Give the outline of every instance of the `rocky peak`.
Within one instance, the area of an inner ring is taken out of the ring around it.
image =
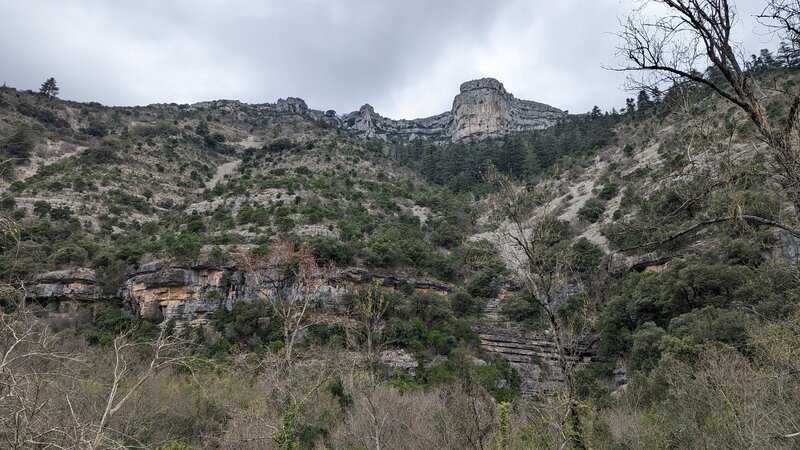
[[[368,104],[364,104],[359,110],[356,116],[354,116],[351,124],[348,124],[351,129],[364,134],[368,137],[374,137],[376,128],[374,121],[375,112],[373,107]]]
[[[446,142],[500,135],[512,132],[527,131],[549,127],[565,116],[565,112],[545,104],[517,99],[507,91],[501,82],[492,78],[482,78],[461,83],[459,94],[454,98],[452,110],[431,117],[409,120],[395,120],[383,117],[376,113],[371,105],[365,104],[358,111],[343,115],[341,127],[369,137],[378,137],[386,139],[396,137],[408,140],[415,140],[419,139],[434,142]]]
[[[514,129],[516,125],[512,122],[513,96],[507,93],[501,82],[491,78],[484,78],[463,83],[460,87],[460,94],[454,98],[452,110],[453,117],[452,134],[452,140],[456,141],[471,137],[479,137],[485,135],[500,134]]]
[[[497,91],[504,96],[507,93],[502,83],[493,78],[482,78],[465,82],[460,85],[460,93],[463,94],[469,91],[484,90],[488,90]]]
[[[283,112],[298,114],[303,114],[307,112],[309,108],[303,99],[294,97],[289,97],[285,99],[279,99],[277,102],[277,107],[278,111]]]

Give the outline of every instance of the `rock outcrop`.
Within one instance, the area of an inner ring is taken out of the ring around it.
[[[362,134],[368,137],[391,138],[437,142],[457,141],[499,135],[514,132],[535,130],[549,127],[566,116],[565,112],[551,106],[536,102],[517,99],[506,91],[503,84],[491,77],[466,82],[461,85],[460,92],[454,99],[451,111],[427,118],[408,120],[395,120],[383,117],[376,113],[371,105],[364,105],[357,111],[342,116],[342,128]]]
[[[235,302],[252,300],[264,294],[249,276],[231,261],[207,261],[195,264],[184,264],[166,261],[143,264],[132,272],[117,293],[127,311],[133,314],[157,323],[174,320],[180,323],[202,324],[208,322],[211,313],[220,308],[232,308]],[[500,313],[501,301],[517,288],[510,285],[504,288],[502,296],[487,303],[485,314],[488,326],[472,328],[479,334],[483,348],[508,360],[521,376],[523,393],[527,395],[551,395],[560,391],[565,380],[558,363],[558,356],[553,338],[549,334],[524,332],[504,320]],[[82,268],[41,274],[28,295],[29,299],[41,302],[58,302],[61,310],[75,309],[83,303],[96,303],[104,299],[94,271]],[[388,288],[399,289],[409,286],[417,292],[431,292],[443,295],[449,294],[453,286],[432,280],[379,273],[363,268],[350,267],[337,270],[318,292],[319,300],[324,303],[338,297],[348,290],[369,283],[376,283]],[[417,361],[407,352],[394,350],[381,353],[380,358],[384,366],[412,373],[419,367]],[[577,365],[586,364],[593,358],[591,337],[586,337],[569,358]]]
[[[294,97],[278,100],[274,103],[250,104],[229,100],[219,100],[196,103],[188,106],[189,110],[213,109],[223,111],[227,114],[238,114],[243,120],[249,115],[269,114],[274,115],[300,116],[323,124],[327,126],[353,132],[366,137],[386,139],[417,140],[435,143],[443,143],[501,135],[509,133],[547,128],[566,116],[566,112],[545,104],[515,98],[497,79],[484,78],[461,83],[459,94],[454,98],[451,110],[430,117],[407,120],[397,120],[384,117],[377,113],[371,105],[365,104],[359,110],[338,116],[333,110],[323,111],[309,108],[303,99]],[[179,105],[161,105],[150,106],[165,109],[182,107]]]
[[[483,349],[507,360],[520,376],[522,393],[526,396],[547,396],[557,394],[563,389],[565,381],[554,336],[549,332],[536,333],[523,330],[519,325],[508,321],[502,317],[501,308],[504,296],[487,302],[484,312],[486,326],[475,326],[471,328],[479,335]],[[576,367],[583,367],[596,358],[593,347],[597,336],[585,335],[569,348],[567,358]],[[515,286],[507,286],[506,298]]]
[[[520,376],[521,382],[521,390],[524,395],[555,395],[563,389],[565,378],[564,374],[560,367],[557,349],[554,338],[550,335],[545,333],[531,333],[512,328],[506,329],[491,327],[472,327],[474,331],[480,336],[482,346],[486,351],[497,354],[507,360]],[[587,336],[579,342],[574,353],[567,356],[571,363],[579,367],[591,362],[593,355],[591,337]]]
[[[306,113],[310,110],[307,105],[303,99],[294,97],[289,97],[285,99],[279,99],[276,103],[277,110],[280,112],[289,113],[299,114],[301,115]]]
[[[248,288],[244,275],[229,264],[196,266],[173,264],[165,262],[156,262],[140,266],[134,271],[120,291],[120,295],[126,308],[133,313],[151,321],[158,322],[171,319],[193,323],[205,323],[209,314],[222,306],[230,308],[236,300],[244,300],[254,295],[254,288]]]
[[[63,305],[69,305],[74,306],[82,302],[95,302],[101,299],[101,290],[94,271],[86,267],[45,273],[38,276],[32,289],[28,292],[27,297],[31,299],[46,301],[56,301]]]
[[[380,361],[383,366],[391,370],[399,370],[413,376],[418,368],[419,364],[411,353],[403,349],[383,350],[379,355]]]
[[[236,301],[249,301],[263,294],[252,278],[230,261],[218,261],[190,264],[162,261],[145,264],[135,269],[118,290],[116,296],[122,299],[125,309],[131,313],[157,323],[171,319],[195,324],[207,322],[211,313],[221,307],[231,309]],[[81,268],[46,273],[39,276],[28,294],[29,299],[41,302],[57,302],[61,305],[69,304],[73,308],[82,303],[93,303],[109,299],[112,295],[104,297],[93,270]],[[418,292],[433,292],[445,296],[452,290],[452,286],[432,280],[379,273],[363,268],[350,267],[337,270],[319,291],[319,300],[325,302],[337,297],[347,290],[368,283],[376,283],[387,288],[398,289],[408,286]]]

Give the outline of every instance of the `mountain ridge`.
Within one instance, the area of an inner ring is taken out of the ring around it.
[[[566,116],[566,112],[545,104],[533,101],[517,99],[510,93],[506,91],[502,83],[493,78],[482,78],[465,82],[460,85],[460,93],[454,98],[451,110],[425,118],[395,120],[381,116],[375,112],[371,105],[365,104],[359,110],[342,116],[344,128],[372,137],[377,137],[385,139],[396,136],[412,141],[419,140],[438,142],[458,141],[503,135],[514,132],[537,130],[551,126]]]
[[[304,115],[333,127],[368,137],[389,140],[395,138],[411,141],[418,140],[436,143],[456,142],[547,128],[567,116],[566,112],[546,104],[534,101],[518,99],[506,90],[503,84],[494,78],[480,78],[461,83],[459,94],[455,96],[451,110],[427,117],[408,119],[394,119],[377,114],[372,104],[366,103],[357,110],[339,115],[332,110],[323,111],[308,107],[304,99],[297,97],[280,98],[274,103],[264,103],[250,104],[236,100],[223,99],[198,102],[188,105],[189,109],[230,104],[244,105],[273,112]],[[161,103],[147,106],[156,107],[175,104]]]

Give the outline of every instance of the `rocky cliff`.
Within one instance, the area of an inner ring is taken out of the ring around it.
[[[223,307],[230,309],[236,301],[247,301],[259,296],[260,292],[247,272],[241,270],[231,263],[185,265],[166,262],[157,262],[140,266],[131,275],[120,290],[119,295],[128,310],[149,320],[156,322],[173,319],[180,322],[203,323],[208,322],[208,315],[217,309]],[[337,271],[318,292],[319,301],[324,303],[338,297],[348,289],[363,284],[374,282],[386,287],[398,289],[405,284],[411,285],[415,290],[427,292],[432,291],[442,294],[447,294],[452,287],[432,281],[412,278],[408,279],[381,274],[360,268],[345,268]]]
[[[497,79],[484,78],[461,83],[459,94],[454,98],[452,109],[437,115],[425,118],[396,120],[381,116],[368,104],[363,105],[359,110],[338,116],[333,110],[323,111],[309,108],[303,99],[292,97],[280,99],[276,102],[250,105],[230,100],[219,100],[196,103],[188,106],[188,111],[214,109],[244,119],[247,114],[272,114],[303,117],[330,127],[353,132],[371,138],[413,140],[441,143],[501,135],[509,133],[547,128],[566,116],[566,112],[545,104],[515,98]],[[179,105],[150,105],[155,108],[179,108]]]
[[[44,301],[55,301],[63,311],[77,308],[82,303],[92,303],[101,300],[101,290],[94,271],[90,269],[80,268],[73,270],[62,270],[45,273],[36,277],[34,286],[28,293],[28,298]]]
[[[389,138],[395,137],[408,140],[421,140],[435,142],[458,141],[505,134],[513,132],[528,131],[549,127],[565,116],[565,112],[545,104],[517,99],[505,90],[503,84],[491,77],[465,82],[460,87],[460,93],[454,98],[452,110],[431,117],[409,120],[393,120],[376,114],[372,106],[366,104],[357,111],[344,115],[341,119],[341,127],[370,137]]]
[[[222,261],[189,264],[161,261],[142,265],[134,270],[119,288],[116,296],[122,299],[125,309],[131,313],[157,323],[171,319],[181,322],[200,324],[208,321],[210,313],[222,307],[230,309],[236,301],[248,301],[258,296],[260,292],[246,272],[239,269],[234,263]],[[102,296],[94,271],[86,268],[46,273],[38,277],[34,286],[28,294],[30,300],[42,302],[57,302],[61,309],[75,307],[81,303],[92,303],[107,299]],[[418,292],[434,292],[441,295],[447,295],[453,286],[426,279],[398,277],[394,275],[377,273],[367,269],[350,267],[337,270],[319,293],[323,302],[332,299],[357,286],[373,282],[385,287],[396,289],[408,284]]]
[[[500,313],[502,301],[502,297],[488,301],[484,313],[485,325],[471,327],[479,335],[483,349],[507,360],[520,376],[522,394],[528,396],[554,395],[562,390],[565,382],[565,376],[560,367],[558,351],[554,337],[550,332],[532,332],[521,329],[519,325],[505,320]],[[576,367],[584,367],[596,358],[593,347],[596,340],[596,336],[584,335],[568,350],[570,363]]]

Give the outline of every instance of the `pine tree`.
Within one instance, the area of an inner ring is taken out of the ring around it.
[[[636,102],[636,107],[638,112],[643,113],[650,109],[653,103],[648,94],[646,90],[643,89],[639,91]]]
[[[762,62],[764,69],[771,69],[779,67],[780,65],[775,59],[771,52],[767,49],[761,49],[760,53],[759,58]]]
[[[54,78],[50,76],[41,86],[39,92],[43,95],[48,98],[53,98],[57,96],[59,92],[59,89]]]
[[[633,98],[627,98],[626,101],[625,114],[633,114],[635,111],[635,103]]]
[[[780,44],[777,52],[778,60],[784,67],[793,68],[800,66],[800,50],[796,42],[794,40],[787,42],[783,40]]]

